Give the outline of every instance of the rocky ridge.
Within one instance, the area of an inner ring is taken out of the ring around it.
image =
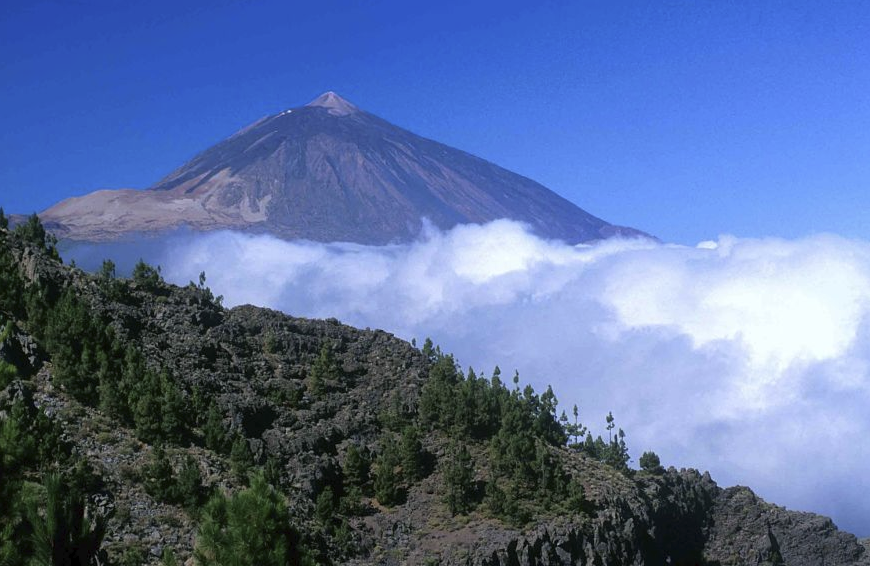
[[[206,290],[194,284],[181,288],[160,283],[150,290],[126,281],[127,293],[122,301],[108,296],[95,276],[64,266],[0,229],[0,244],[13,256],[26,285],[38,285],[51,295],[69,287],[88,304],[94,316],[107,321],[122,342],[140,347],[150,368],[171,367],[189,396],[193,390],[207,391],[219,404],[227,428],[243,435],[258,463],[270,455],[282,463],[280,485],[288,499],[293,519],[323,562],[339,564],[455,564],[487,566],[557,564],[707,564],[870,565],[870,554],[854,536],[837,530],[829,518],[786,510],[764,502],[745,487],[722,489],[705,473],[671,468],[659,474],[642,472],[626,475],[583,454],[562,447],[552,451],[567,471],[582,483],[589,507],[568,515],[542,512],[523,525],[511,525],[476,510],[454,518],[443,503],[443,473],[438,465],[421,481],[409,487],[405,502],[387,508],[371,497],[364,498],[365,512],[350,518],[352,551],[341,549],[313,518],[315,496],[340,472],[351,442],[377,451],[384,413],[398,407],[412,411],[428,378],[430,362],[417,348],[382,331],[353,329],[334,320],[306,320],[251,306],[224,309]],[[0,394],[0,406],[16,395],[30,398],[60,423],[77,451],[91,462],[106,484],[93,500],[113,514],[105,544],[116,559],[129,547],[141,547],[147,563],[156,563],[164,547],[173,548],[180,559],[189,559],[196,531],[196,519],[181,508],[156,501],[143,490],[139,473],[154,449],[112,418],[71,398],[54,380],[52,360],[22,321],[13,321],[14,332],[0,347],[0,358],[16,366],[25,380],[15,382]],[[208,450],[195,441],[170,448],[172,461],[193,455],[208,485],[229,491],[240,488],[224,455]],[[341,368],[341,379],[328,384],[324,393],[316,396],[309,387],[310,371],[324,345],[331,347]],[[421,439],[425,450],[439,462],[447,452],[447,439],[435,429]],[[485,447],[470,441],[475,479],[484,482],[490,463]]]

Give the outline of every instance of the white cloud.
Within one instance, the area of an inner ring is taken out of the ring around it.
[[[406,339],[430,337],[476,369],[516,369],[539,390],[551,382],[566,409],[577,401],[586,423],[599,427],[609,409],[626,432],[635,458],[645,449],[656,449],[665,463],[709,469],[722,484],[744,483],[778,504],[832,515],[841,526],[870,535],[870,502],[853,494],[870,492],[870,410],[870,324],[870,243],[820,235],[798,240],[721,238],[691,247],[658,244],[648,241],[607,241],[591,246],[569,246],[536,238],[515,222],[499,221],[482,226],[461,226],[444,233],[432,230],[416,244],[381,247],[280,241],[275,238],[227,232],[172,238],[143,255],[162,265],[167,279],[184,284],[206,270],[209,285],[231,305],[251,302],[303,316],[336,317],[352,325],[384,328]]]

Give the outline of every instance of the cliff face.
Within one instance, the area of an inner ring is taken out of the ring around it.
[[[445,503],[445,466],[456,438],[435,427],[421,427],[420,445],[430,461],[420,479],[404,483],[404,497],[388,507],[366,490],[355,511],[335,510],[335,519],[347,522],[346,534],[318,519],[316,502],[326,486],[342,484],[351,445],[377,455],[397,416],[413,419],[433,367],[432,357],[383,331],[353,329],[334,320],[306,320],[251,306],[224,309],[202,286],[175,287],[158,282],[117,281],[113,283],[61,265],[0,229],[0,247],[27,287],[37,287],[48,302],[70,288],[87,306],[91,317],[105,322],[119,343],[139,349],[148,368],[170,370],[192,412],[203,394],[213,401],[225,429],[245,439],[254,466],[278,462],[276,484],[287,498],[293,520],[320,562],[341,564],[569,565],[737,564],[842,565],[870,564],[868,552],[852,535],[837,530],[829,519],[769,505],[743,487],[720,489],[708,475],[692,470],[623,473],[578,450],[560,446],[547,447],[552,463],[583,487],[583,503],[575,507],[539,506],[528,519],[518,522],[496,518],[483,502],[454,517]],[[37,321],[0,306],[0,314],[12,330],[0,346],[0,358],[16,366],[25,379],[12,382],[0,395],[0,410],[16,399],[30,400],[59,422],[77,452],[90,462],[104,482],[91,498],[92,505],[112,515],[104,545],[116,560],[131,548],[140,548],[146,562],[156,563],[165,546],[183,560],[191,555],[197,530],[196,514],[148,494],[143,470],[149,466],[155,447],[130,427],[99,408],[76,401],[56,375],[58,364],[47,347],[32,337]],[[168,446],[167,453],[176,470],[187,456],[193,457],[207,486],[228,491],[239,490],[244,479],[233,473],[230,455],[207,447],[200,420],[195,419],[189,436]],[[475,489],[481,491],[493,472],[492,454],[486,443],[472,435],[461,439],[468,448]],[[335,371],[314,386],[315,367],[323,364],[324,347],[332,352]]]
[[[618,235],[637,236],[643,233],[611,224],[592,215],[538,183],[462,151],[416,135],[361,110],[330,92],[304,106],[263,118],[203,152],[147,190],[100,191],[63,201],[39,215],[60,238],[97,241],[121,238],[138,232],[151,233],[183,226],[202,231],[228,228],[271,233],[282,238],[381,244],[409,241],[419,236],[424,218],[441,229],[504,218],[527,222],[538,235],[574,243]]]

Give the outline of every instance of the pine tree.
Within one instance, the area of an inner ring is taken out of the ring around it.
[[[449,448],[450,456],[444,471],[445,493],[445,500],[452,515],[467,513],[471,508],[473,488],[473,477],[474,471],[471,457],[465,445],[456,443]]]
[[[339,526],[334,530],[333,539],[344,556],[351,556],[354,552],[353,539],[352,530],[346,517],[340,519]]]
[[[500,484],[500,478],[495,472],[491,470],[489,479],[486,485],[485,494],[485,502],[491,513],[496,516],[503,516],[507,508],[507,503],[506,494]]]
[[[100,270],[97,274],[98,283],[101,289],[107,296],[110,300],[118,300],[121,296],[121,288],[119,282],[117,281],[116,266],[112,260],[107,259],[102,262]]]
[[[431,362],[435,362],[435,350],[433,342],[431,338],[427,337],[424,342],[421,352],[425,359]]]
[[[359,487],[352,485],[348,486],[345,486],[344,493],[340,499],[339,504],[339,512],[345,515],[353,516],[362,514],[363,510],[364,510],[362,502],[362,492]]]
[[[567,488],[567,496],[564,502],[564,506],[569,513],[576,514],[588,512],[590,506],[585,497],[585,488],[575,478],[571,478],[568,483]]]
[[[203,484],[201,471],[197,462],[191,455],[187,455],[179,472],[175,485],[176,497],[173,498],[191,512],[196,509],[203,503],[206,496],[206,490]]]
[[[145,442],[153,442],[161,440],[163,435],[163,394],[162,381],[159,375],[150,370],[146,370],[131,394],[133,419],[137,436]]]
[[[394,442],[388,441],[382,443],[381,453],[377,459],[375,464],[374,477],[374,485],[375,495],[378,501],[383,505],[389,507],[394,505],[400,502],[402,493],[400,487],[400,478],[396,470],[397,467],[400,463],[400,459]]]
[[[51,356],[55,378],[69,393],[79,400],[92,406],[98,402],[98,382],[94,377],[99,371],[96,354],[101,347],[101,341],[105,338],[104,329],[98,326],[94,318],[82,302],[72,290],[66,290],[51,310],[47,311],[43,334],[45,346]]]
[[[33,448],[33,442],[29,442],[30,446],[22,446],[24,428],[13,413],[0,419],[0,499],[3,503],[0,507],[0,564],[14,566],[22,564],[22,556],[28,552],[26,536],[27,525],[25,524],[22,497],[23,482],[20,476],[23,466],[26,462],[26,450]]]
[[[612,435],[612,431],[615,427],[614,418],[611,411],[609,412],[606,418],[606,424],[607,422],[606,428],[608,432],[608,443],[612,443],[613,440]]]
[[[360,449],[354,444],[350,444],[348,448],[342,470],[345,484],[350,486],[354,486],[362,490],[368,484],[371,464],[369,455],[367,450]]]
[[[298,541],[299,537],[291,526],[286,500],[258,474],[252,478],[251,487],[228,497],[222,494],[215,495],[204,508],[194,551],[195,558],[199,566],[282,566],[305,563]]]
[[[18,377],[18,372],[14,366],[0,359],[0,390],[5,389],[12,381]],[[2,344],[1,340],[0,344]]]
[[[29,431],[29,418],[28,411],[22,402],[14,403],[5,418],[0,419],[0,478],[15,477],[19,475],[25,467],[32,464],[32,457],[37,449],[37,440]]]
[[[534,463],[537,454],[532,417],[518,391],[513,391],[502,415],[501,426],[497,434],[491,439],[489,448],[492,464],[498,472],[511,478],[515,478],[524,483],[535,481]]]
[[[239,481],[246,481],[249,472],[254,464],[253,456],[250,451],[249,445],[247,440],[242,434],[237,434],[231,446],[230,457],[231,468],[233,473]]]
[[[314,395],[320,395],[326,392],[328,388],[333,386],[341,380],[342,372],[335,358],[331,348],[327,343],[323,345],[317,358],[310,369],[308,377],[308,387]]]
[[[152,451],[150,462],[144,469],[144,483],[146,491],[157,500],[165,502],[174,502],[175,498],[175,484],[173,470],[172,466],[162,445],[157,444]]]
[[[114,356],[121,359],[119,372],[104,371],[100,375],[100,406],[104,411],[128,424],[134,424],[133,408],[138,398],[138,392],[141,385],[140,382],[146,371],[144,360],[140,352],[132,346],[128,346],[124,351],[117,341],[113,347]]]
[[[99,378],[98,390],[99,398],[99,406],[101,411],[124,422],[128,421],[128,396],[123,393],[115,376],[111,375],[107,372],[101,372]]]
[[[97,493],[103,486],[103,480],[87,459],[82,458],[75,461],[71,468],[64,474],[64,481],[73,492],[84,494],[89,493]]]
[[[25,222],[15,227],[14,233],[23,240],[35,245],[47,253],[48,256],[56,260],[60,259],[56,246],[57,242],[57,238],[47,232],[37,214],[34,213],[29,216]]]
[[[424,453],[417,429],[413,426],[409,426],[404,429],[401,440],[401,463],[404,478],[409,482],[414,482],[423,478],[424,474]]]
[[[330,526],[336,514],[336,498],[331,486],[325,486],[316,499],[315,510],[315,516],[321,524]]]
[[[585,436],[587,432],[586,428],[580,424],[578,419],[579,415],[578,405],[574,404],[573,409],[573,415],[574,419],[573,423],[567,424],[564,427],[566,432],[569,437],[573,437],[573,442],[571,447],[576,449],[581,447],[580,438]]]
[[[24,318],[26,314],[26,297],[35,292],[35,288],[26,294],[24,283],[19,273],[20,263],[13,255],[9,247],[4,243],[0,248],[0,310],[10,313],[17,318]]]
[[[263,475],[265,480],[274,487],[280,489],[281,485],[281,466],[278,460],[269,454],[263,467]]]
[[[422,389],[419,404],[419,412],[421,420],[425,423],[440,429],[446,430],[452,427],[455,421],[455,386],[461,381],[461,375],[453,357],[448,355],[436,355],[429,371],[429,377]]]
[[[629,472],[628,462],[630,461],[630,458],[625,440],[625,432],[620,428],[615,436],[608,445],[606,451],[605,462],[620,471],[625,472]]]
[[[137,286],[147,291],[154,291],[162,280],[160,274],[160,270],[149,265],[140,258],[132,272],[132,280]]]
[[[48,474],[44,481],[45,498],[33,498],[26,502],[26,516],[32,530],[33,553],[32,564],[61,564],[73,566],[89,566],[102,563],[100,548],[106,529],[106,521],[103,516],[91,517],[86,515],[84,498],[64,485],[58,474]]]
[[[664,469],[661,463],[659,456],[654,452],[650,451],[646,451],[641,456],[638,463],[639,463],[641,469],[652,474],[659,474],[664,473]]]
[[[204,439],[206,447],[218,453],[224,453],[227,449],[227,435],[222,416],[216,405],[213,401],[209,406],[207,418],[203,427]]]
[[[165,369],[161,374],[161,407],[160,411],[162,418],[160,425],[162,437],[170,442],[179,443],[187,433],[188,427],[189,413],[187,409],[185,400],[178,386]]]
[[[565,429],[559,423],[556,416],[558,401],[550,385],[547,389],[534,404],[536,413],[535,426],[536,434],[550,444],[556,446],[564,445],[567,440],[565,433]]]
[[[537,447],[536,465],[537,479],[537,500],[547,508],[557,500],[555,499],[563,494],[564,488],[557,465],[553,460],[546,446],[540,443]]]

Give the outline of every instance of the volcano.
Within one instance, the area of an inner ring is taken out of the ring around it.
[[[638,230],[613,225],[589,213],[536,182],[470,154],[411,133],[361,109],[333,92],[326,92],[308,104],[262,118],[201,153],[146,190],[104,190],[65,200],[39,214],[48,227],[60,238],[78,241],[109,241],[184,227],[197,231],[231,229],[272,234],[285,239],[306,239],[324,242],[341,241],[377,245],[410,241],[419,236],[425,222],[446,230],[458,224],[483,223],[503,217],[524,222],[539,236],[576,243],[616,236],[645,236]]]

